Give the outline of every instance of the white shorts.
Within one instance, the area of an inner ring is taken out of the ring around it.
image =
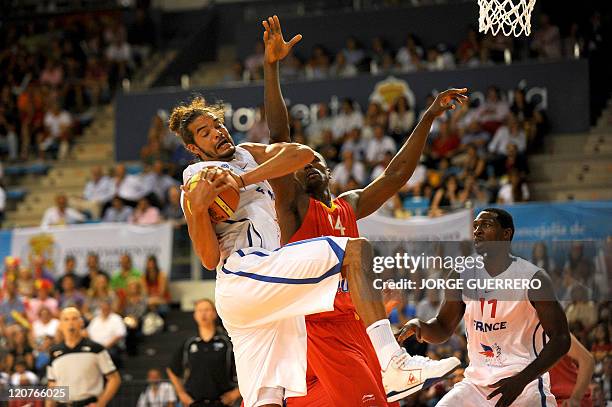
[[[233,342],[239,386],[246,407],[251,407],[255,403],[259,389],[266,387],[281,387],[285,389],[285,397],[302,396],[306,394],[306,340],[305,315],[333,310],[335,297],[340,280],[341,267],[348,238],[321,237],[287,245],[274,251],[257,248],[247,248],[233,253],[217,271],[217,280],[215,293],[217,310]]]
[[[495,389],[487,387],[476,385],[466,378],[454,386],[436,405],[436,407],[493,407],[502,395],[499,395],[488,401],[487,396]],[[512,404],[512,407],[556,407],[557,405],[554,397],[550,391],[550,385],[548,373],[527,385],[522,392]]]

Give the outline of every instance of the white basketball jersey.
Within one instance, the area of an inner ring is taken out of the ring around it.
[[[249,247],[257,247],[269,250],[274,250],[280,247],[280,231],[276,215],[273,191],[267,180],[259,183],[250,185],[240,191],[240,201],[237,209],[231,218],[214,226],[219,242],[222,262],[235,251]],[[215,166],[229,169],[239,175],[258,167],[257,163],[249,152],[240,146],[236,146],[234,159],[228,162],[220,161],[205,161],[196,163],[189,166],[183,171],[183,183],[187,184],[190,178],[206,167]]]
[[[521,371],[536,358],[546,340],[543,330],[535,310],[528,297],[528,288],[515,290],[499,290],[474,287],[467,288],[465,284],[461,295],[466,306],[464,320],[468,343],[469,366],[465,371],[465,377],[476,385],[487,386],[503,378],[511,376]],[[489,275],[484,268],[476,268],[464,271],[461,276],[465,282],[470,279],[481,281],[495,279],[522,279],[531,280],[540,269],[531,263],[519,257],[513,257],[513,262],[505,271],[494,278]]]

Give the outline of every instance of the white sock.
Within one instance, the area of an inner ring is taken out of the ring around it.
[[[394,336],[388,319],[382,319],[371,324],[366,330],[367,333],[372,343],[380,363],[382,370],[386,370],[393,356],[401,351],[401,349]]]

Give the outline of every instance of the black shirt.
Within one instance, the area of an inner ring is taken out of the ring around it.
[[[222,331],[218,331],[208,343],[198,336],[188,338],[175,352],[169,367],[175,375],[183,379],[185,390],[195,401],[208,400],[219,400],[221,395],[237,387],[237,382],[232,345],[228,336]]]

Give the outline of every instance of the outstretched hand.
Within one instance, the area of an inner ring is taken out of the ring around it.
[[[464,94],[467,92],[467,88],[463,88],[459,89],[452,88],[444,91],[438,94],[435,99],[431,106],[428,108],[427,113],[436,117],[449,110],[452,110],[456,108],[456,103],[462,105],[470,99]]]
[[[294,45],[298,43],[302,38],[301,34],[295,35],[288,43],[284,40],[279,19],[277,15],[272,16],[262,22],[265,29],[263,36],[264,46],[265,44],[265,61],[270,64],[280,61],[286,57]]]

